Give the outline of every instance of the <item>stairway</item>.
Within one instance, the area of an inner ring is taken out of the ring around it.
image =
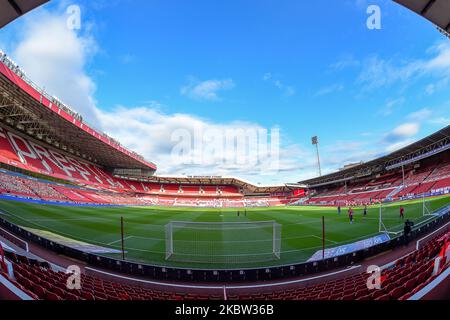
[[[398,194],[399,192],[405,188],[405,186],[403,185],[401,185],[396,188],[390,193],[385,197],[387,198],[391,198]]]

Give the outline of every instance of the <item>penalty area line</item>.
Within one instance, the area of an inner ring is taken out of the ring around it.
[[[330,242],[336,244],[340,243],[326,238],[325,241]],[[320,237],[316,235],[310,235],[310,237],[312,237],[322,240],[322,237]]]
[[[107,245],[111,245],[119,242],[123,240],[121,239],[117,239],[119,240],[116,240],[106,244]],[[125,240],[132,238],[134,236],[128,236],[124,238],[122,239]]]

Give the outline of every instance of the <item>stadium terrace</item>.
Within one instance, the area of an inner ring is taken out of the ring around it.
[[[236,177],[222,176],[159,176],[156,165],[88,123],[70,107],[35,84],[7,54],[0,52],[0,298],[15,300],[338,300],[410,300],[447,298],[450,261],[450,126],[390,154],[326,175],[303,181],[278,185],[259,185]],[[431,21],[445,34],[449,31],[450,9],[446,1],[397,1]],[[15,1],[0,4],[0,28],[46,1]],[[184,304],[177,312],[187,314],[196,313],[206,316],[210,310],[205,307],[192,308]],[[75,260],[80,265],[66,273]],[[367,271],[373,264],[378,266],[374,272]]]

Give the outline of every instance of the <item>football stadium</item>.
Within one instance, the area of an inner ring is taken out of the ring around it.
[[[425,300],[450,298],[450,126],[447,118],[437,131],[391,151],[322,175],[320,171],[319,148],[317,154],[320,174],[312,178],[303,179],[292,176],[288,183],[265,185],[234,176],[216,175],[160,175],[157,164],[121,144],[119,135],[114,138],[84,121],[84,116],[34,82],[7,52],[0,51],[0,296],[3,300],[327,300]],[[446,0],[397,0],[391,1],[407,17],[434,25],[438,34],[448,41],[450,29],[450,2]],[[1,0],[0,5],[0,28],[13,24],[49,1],[34,0]],[[313,137],[313,145],[318,148],[318,137]]]

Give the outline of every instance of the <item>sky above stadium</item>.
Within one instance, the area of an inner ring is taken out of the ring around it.
[[[234,175],[256,183],[271,184],[300,181],[318,175],[312,136],[319,135],[322,173],[332,172],[349,163],[369,160],[396,150],[450,124],[450,42],[427,21],[389,0],[296,1],[248,0],[211,1],[133,0],[100,1],[53,1],[0,30],[0,48],[12,57],[35,82],[82,114],[86,120],[158,165],[160,175]],[[238,130],[267,133],[267,142],[275,141],[279,132],[277,168],[261,164],[271,156],[249,145],[247,152],[251,155],[258,153],[260,158],[242,162],[239,149],[216,149],[229,133]],[[201,137],[202,147],[196,148],[194,142],[187,158],[173,156],[184,133]],[[380,7],[381,29],[370,30],[367,26],[369,4]]]

